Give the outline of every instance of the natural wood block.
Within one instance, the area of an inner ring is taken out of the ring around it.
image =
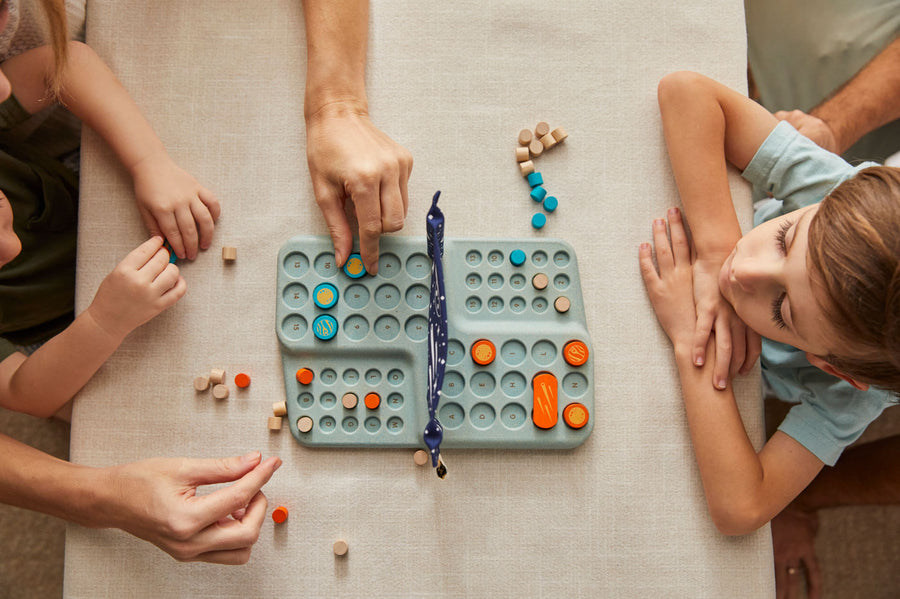
[[[268,429],[272,431],[277,431],[282,429],[282,418],[279,416],[272,416],[268,418]]]
[[[548,133],[548,134],[540,138],[540,142],[545,150],[548,150],[555,146],[558,142],[552,135]]]
[[[519,132],[518,138],[518,143],[521,145],[527,145],[533,140],[533,135],[532,130],[524,129]]]
[[[222,248],[222,257],[224,261],[228,262],[232,262],[236,260],[236,255],[237,251],[235,247],[226,246]]]
[[[209,388],[210,382],[209,377],[200,375],[196,377],[193,382],[193,385],[196,391],[200,392],[205,391]]]
[[[537,124],[534,131],[535,136],[539,138],[543,137],[550,132],[549,123],[541,121]]]
[[[520,163],[526,161],[530,159],[530,152],[528,146],[518,146],[516,149],[516,161]]]
[[[286,402],[282,401],[283,402],[274,402],[272,406],[274,416],[285,416],[287,413]]]
[[[528,147],[531,154],[535,157],[539,157],[543,153],[544,147],[539,139],[535,138],[530,143]]]
[[[535,172],[535,169],[533,161],[529,160],[528,161],[519,163],[520,170],[523,177]]]
[[[222,400],[228,398],[230,393],[229,389],[226,385],[222,384],[218,384],[213,387],[213,396],[217,399]]]
[[[224,369],[219,369],[213,368],[210,372],[209,379],[210,383],[214,384],[220,384],[224,383],[226,373]]]
[[[551,132],[552,136],[556,139],[557,142],[561,142],[568,137],[568,133],[562,127],[558,127]]]

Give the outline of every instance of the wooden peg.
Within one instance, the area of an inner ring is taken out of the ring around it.
[[[516,161],[520,163],[530,160],[530,152],[528,146],[518,146],[516,149]]]
[[[237,252],[235,247],[226,246],[222,248],[222,257],[225,262],[232,262],[236,260],[236,254]]]
[[[534,131],[535,136],[539,138],[543,137],[549,133],[550,133],[549,123],[541,121],[537,124]]]
[[[518,138],[518,143],[521,145],[526,146],[533,140],[533,135],[532,130],[524,129],[519,132]]]
[[[193,385],[196,391],[200,392],[205,391],[209,388],[210,382],[209,377],[200,375],[196,377],[193,382]]]
[[[333,545],[333,551],[336,556],[344,556],[348,553],[349,547],[346,541],[342,540],[336,540]]]
[[[218,384],[213,387],[213,396],[217,399],[222,400],[228,398],[230,393],[229,389],[226,385],[222,384]]]
[[[530,152],[533,157],[539,157],[543,153],[544,147],[539,139],[535,138],[530,143],[528,147]]]
[[[285,416],[287,413],[286,402],[274,402],[272,405],[273,415],[278,417]]]
[[[558,142],[553,136],[553,135],[548,133],[548,134],[540,138],[540,142],[542,146],[545,150],[548,150],[555,146]]]
[[[282,429],[282,418],[279,416],[273,416],[268,418],[268,429],[271,431],[277,431]]]
[[[558,127],[551,132],[552,136],[556,139],[557,142],[561,142],[568,137],[568,133],[562,127]]]
[[[533,161],[529,160],[524,162],[519,163],[520,170],[523,177],[535,172],[535,169]]]
[[[218,369],[214,368],[210,371],[209,378],[209,382],[215,385],[224,383],[226,373],[224,369]]]

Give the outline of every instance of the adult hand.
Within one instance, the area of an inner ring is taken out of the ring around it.
[[[718,287],[718,277],[724,259],[698,259],[693,260],[694,297],[696,305],[696,324],[692,354],[694,363],[699,366],[706,361],[706,349],[710,334],[715,330],[716,352],[712,384],[719,389],[724,389],[727,385],[727,380],[739,373],[746,374],[757,360],[761,351],[761,337],[740,320],[729,303],[722,297]]]
[[[108,333],[119,340],[124,339],[129,333],[178,301],[186,292],[186,284],[176,265],[169,263],[169,254],[163,247],[163,238],[152,237],[127,255],[102,282],[88,310],[94,321]]]
[[[777,599],[799,599],[804,596],[802,589],[805,582],[807,599],[820,599],[822,590],[821,573],[815,551],[814,541],[818,528],[818,518],[815,512],[806,512],[789,506],[771,521],[775,567],[776,593]]]
[[[220,205],[214,194],[198,183],[194,177],[174,163],[163,150],[149,155],[132,168],[136,200],[143,221],[151,235],[161,235],[168,241],[179,258],[195,259],[199,249],[206,249],[211,245],[215,224],[220,214]]]
[[[790,111],[779,111],[773,114],[777,119],[787,121],[800,133],[821,147],[833,153],[840,153],[839,145],[834,132],[830,126],[823,120],[799,110],[794,110]]]
[[[112,515],[112,521],[102,522],[101,526],[113,525],[152,543],[179,561],[200,561],[233,565],[247,563],[252,547],[257,540],[267,510],[267,501],[260,489],[282,463],[279,457],[271,457],[263,461],[258,451],[243,456],[219,459],[156,458],[108,468],[110,498],[104,512]],[[205,495],[196,495],[199,486],[230,482],[234,483]]]
[[[373,125],[364,107],[358,104],[336,102],[324,105],[307,118],[307,158],[316,201],[325,219],[334,245],[337,264],[342,266],[352,251],[353,235],[344,207],[347,198],[354,203],[359,232],[360,252],[366,270],[371,273],[377,272],[379,240],[380,234],[401,230],[408,208],[407,185],[414,162],[410,153]]]

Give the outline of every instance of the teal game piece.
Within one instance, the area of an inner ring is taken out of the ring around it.
[[[526,255],[524,251],[520,249],[514,249],[510,254],[510,262],[515,266],[520,266],[524,263],[526,259]]]
[[[543,184],[542,176],[540,172],[533,172],[527,176],[527,180],[529,185],[533,188]]]
[[[168,260],[170,264],[174,264],[178,258],[168,240],[164,240],[163,246],[169,254],[169,260]]]
[[[541,213],[535,213],[533,216],[531,222],[534,229],[540,229],[544,227],[546,223],[547,219],[545,215]]]
[[[553,212],[558,206],[558,201],[556,197],[552,196],[548,196],[543,200],[543,205],[544,209],[548,212]]]
[[[366,274],[365,266],[359,253],[353,253],[348,258],[344,265],[343,270],[346,275],[354,279],[360,278]]]
[[[339,296],[337,288],[333,285],[329,283],[321,283],[314,288],[313,295],[314,302],[319,308],[328,309],[332,307],[337,303]]]
[[[537,202],[541,202],[544,198],[548,192],[542,187],[538,186],[533,188],[530,195],[533,200]]]
[[[315,318],[313,322],[313,332],[316,338],[323,340],[330,340],[336,335],[338,327],[337,320],[329,314],[323,314]]]
[[[443,258],[447,319],[448,349],[438,417],[443,429],[441,452],[467,448],[563,450],[581,445],[592,433],[595,413],[595,363],[585,316],[577,257],[571,245],[555,239],[469,239],[445,237]],[[332,242],[328,236],[297,236],[284,243],[277,258],[276,329],[282,361],[288,426],[294,438],[304,446],[423,448],[423,431],[428,423],[428,324],[431,266],[425,236],[382,236],[378,274],[353,279],[334,266]],[[320,283],[331,283],[338,291],[339,301],[325,313],[314,303],[313,292]],[[475,362],[470,352],[480,340],[489,340],[496,350],[494,360],[485,366]],[[568,424],[565,416],[568,406],[582,407],[588,421],[580,429]],[[311,384],[301,385],[295,376],[300,367],[315,372]],[[542,423],[557,421],[550,428],[539,428],[532,413],[541,411],[549,416]],[[370,392],[381,398],[379,407],[368,409],[362,400]],[[540,402],[544,392],[556,395],[556,411]],[[343,407],[341,399],[350,392],[360,399],[353,408]],[[579,356],[567,358],[573,340],[585,344]],[[553,306],[563,295],[570,303],[570,310],[560,313]],[[547,277],[548,285],[538,290],[531,282],[538,273]],[[524,254],[524,262],[517,266],[512,262],[517,250]],[[318,337],[324,330],[333,336],[328,341]]]

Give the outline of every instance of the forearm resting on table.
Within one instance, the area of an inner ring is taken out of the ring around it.
[[[89,309],[78,316],[73,323],[62,332],[48,341],[28,357],[17,352],[0,363],[0,407],[40,417],[51,417],[83,387],[122,342],[123,338],[107,331],[96,322]]]
[[[699,368],[693,364],[691,345],[686,343],[675,349],[675,357],[683,392],[688,425],[711,517],[719,530],[725,534],[736,535],[749,533],[766,524],[790,502],[812,479],[821,467],[821,463],[789,437],[778,432],[758,455],[744,428],[731,386],[724,390],[716,390],[709,383],[712,366],[711,362]],[[713,339],[706,351],[712,351]]]
[[[87,526],[97,527],[105,526],[102,493],[109,491],[110,486],[105,479],[104,470],[71,464],[0,434],[0,502],[11,505],[47,514]]]
[[[900,36],[879,54],[829,98],[811,110],[810,114],[824,121],[829,127],[834,135],[838,153],[843,153],[865,134],[892,121],[900,118]]]

